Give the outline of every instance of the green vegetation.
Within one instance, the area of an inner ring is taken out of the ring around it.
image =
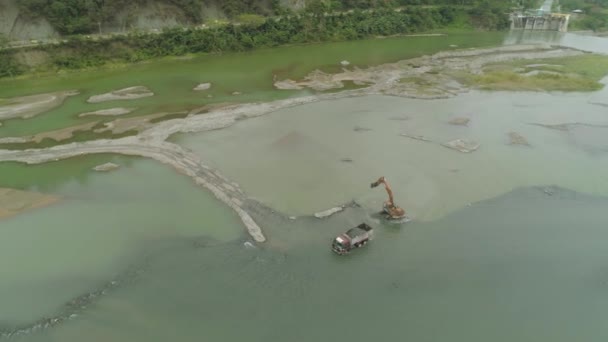
[[[311,5],[305,13],[277,18],[265,18],[255,15],[240,15],[236,19],[240,22],[206,28],[180,28],[168,29],[159,34],[145,33],[133,33],[115,36],[110,39],[95,39],[78,36],[73,37],[64,43],[27,48],[25,51],[43,51],[50,61],[43,67],[58,69],[75,69],[96,67],[109,63],[129,63],[167,56],[178,56],[190,53],[213,53],[233,51],[244,51],[264,47],[274,47],[289,44],[294,44],[362,39],[369,37],[422,32],[440,28],[463,27],[463,18],[468,18],[467,26],[495,30],[506,29],[509,24],[507,17],[502,8],[485,1],[478,6],[470,8],[447,6],[410,6],[397,11],[391,8],[382,8],[372,11],[357,10],[327,14],[325,5],[315,7]],[[25,71],[10,55],[16,52],[4,51],[4,58],[9,60],[0,66],[0,77],[15,75]]]
[[[534,60],[519,60],[503,63],[488,65],[484,70],[484,74],[476,75],[460,76],[460,80],[471,86],[475,86],[481,89],[493,90],[568,91],[594,91],[604,87],[598,81],[608,74],[608,56],[587,54],[580,56]]]
[[[574,10],[582,10],[583,13],[572,19],[570,25],[570,29],[589,30],[596,31],[608,31],[608,0],[560,0],[560,3],[562,12],[570,12]]]
[[[0,33],[0,78],[10,76],[10,77],[21,74],[24,71],[22,66],[17,62],[10,51],[6,49],[8,46],[8,41],[7,37]]]
[[[48,20],[57,31],[64,35],[102,33],[105,26],[121,27],[126,29],[134,19],[141,7],[147,4],[146,0],[20,0],[18,2],[23,16],[33,18],[43,17]],[[313,0],[306,2],[307,6],[305,12],[317,14],[345,11],[355,9],[362,10],[403,7],[422,6],[427,7],[454,6],[473,10],[472,14],[478,21],[483,22],[488,18],[489,22],[483,24],[493,26],[493,22],[502,17],[504,12],[514,5],[521,4],[525,7],[534,5],[538,0],[505,1],[501,0]],[[193,25],[203,24],[202,12],[211,6],[218,8],[230,19],[235,19],[244,14],[251,14],[265,16],[283,16],[296,14],[291,9],[282,7],[279,0],[159,0],[165,3],[167,14],[176,16]]]
[[[119,134],[115,134],[111,132],[95,133],[91,131],[78,131],[74,132],[72,137],[64,140],[58,140],[47,137],[38,142],[14,143],[0,143],[0,149],[11,149],[16,150],[49,148],[55,146],[77,142],[81,142],[99,139],[116,139],[124,137],[136,135],[139,132],[135,130],[130,130]],[[100,128],[97,125],[96,128]]]

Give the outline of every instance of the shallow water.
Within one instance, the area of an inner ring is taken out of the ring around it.
[[[496,93],[473,92],[446,100],[420,100],[381,96],[342,99],[281,110],[263,117],[240,122],[230,128],[196,135],[185,135],[178,139],[179,143],[189,147],[242,186],[251,196],[289,215],[306,215],[354,200],[365,206],[379,208],[386,195],[382,188],[369,190],[369,184],[380,176],[386,176],[393,187],[396,201],[418,219],[435,219],[470,203],[497,196],[523,186],[553,184],[585,192],[608,195],[608,178],[602,170],[608,166],[606,147],[608,140],[608,113],[604,107],[586,103],[588,99],[604,95],[604,91],[593,94]],[[478,142],[481,147],[468,155],[439,145],[455,139],[466,139]],[[537,126],[577,122],[600,126],[571,126],[568,132]],[[531,146],[509,145],[508,133],[514,131],[524,136]],[[458,117],[470,118],[468,126],[450,125],[448,121]],[[432,143],[402,137],[403,133],[432,139]]]
[[[270,216],[261,220],[275,231],[275,241],[293,232],[279,234],[287,225],[311,239],[309,243],[292,245],[282,252],[271,249],[249,249],[234,243],[196,249],[168,243],[164,253],[156,258],[136,282],[102,299],[83,315],[55,329],[18,340],[31,341],[69,341],[83,339],[105,341],[200,341],[273,340],[306,341],[348,340],[357,341],[407,339],[422,341],[568,341],[576,340],[601,341],[608,331],[602,318],[607,314],[606,295],[608,278],[605,240],[607,236],[605,210],[608,201],[557,189],[550,196],[539,189],[522,189],[496,199],[480,203],[430,224],[412,223],[401,228],[375,223],[377,238],[365,248],[345,257],[331,255],[328,239],[369,214],[360,209],[323,221],[286,222]]]
[[[608,54],[608,39],[604,37],[600,37],[584,35],[573,33],[568,33],[548,31],[515,30],[510,32],[505,36],[504,44],[547,44],[564,46],[568,47],[596,53]]]
[[[51,164],[36,168],[20,167],[29,171],[30,183],[36,183],[35,176],[40,176],[42,187],[49,192],[51,179],[57,181],[51,191],[64,199],[58,204],[4,220],[0,225],[0,268],[2,275],[0,286],[0,323],[12,326],[19,326],[43,317],[53,316],[67,302],[75,297],[93,290],[122,272],[131,264],[139,260],[158,239],[204,237],[220,241],[231,240],[240,236],[244,230],[235,214],[210,195],[196,187],[189,178],[177,175],[172,169],[147,160],[130,161],[125,158],[104,157],[124,165],[121,169],[108,173],[89,173],[86,179],[44,175],[46,171],[59,167]]]

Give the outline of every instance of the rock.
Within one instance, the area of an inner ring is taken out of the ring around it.
[[[207,90],[211,88],[211,83],[202,83],[193,88],[194,91],[200,91]]]
[[[344,60],[339,63],[343,66],[347,66],[350,65],[350,62],[346,60]]]
[[[115,116],[124,115],[129,113],[136,109],[134,108],[119,108],[121,107],[117,108],[106,109],[90,112],[82,113],[78,115],[79,117],[94,116]]]
[[[453,125],[468,126],[468,124],[470,121],[470,119],[465,117],[458,117],[451,119],[449,122],[449,124]]]
[[[116,169],[120,166],[118,165],[110,162],[108,163],[102,164],[97,166],[93,168],[94,171],[105,172],[111,171]]]
[[[405,133],[401,133],[400,136],[406,137],[412,139],[427,142],[433,142],[433,140],[424,136],[420,135],[412,135]]]
[[[454,48],[458,47],[458,45],[452,44],[450,44],[449,47]]]
[[[234,96],[240,95],[243,93],[236,91],[231,94]]]
[[[27,137],[7,137],[5,138],[0,138],[0,144],[23,143],[26,143],[30,141],[31,140]]]
[[[285,80],[274,82],[275,89],[276,88],[280,90],[300,90],[304,88],[296,83],[298,82],[288,79]]]
[[[344,207],[337,207],[316,213],[313,215],[317,218],[325,218],[335,214],[344,210]]]
[[[117,90],[103,94],[91,96],[87,101],[89,103],[97,103],[109,101],[122,100],[131,100],[153,96],[155,94],[146,87],[144,86],[135,86]]]
[[[513,131],[508,133],[509,139],[509,145],[515,145],[530,146],[530,145],[526,138],[519,134],[520,133],[514,132]]]
[[[356,126],[352,129],[356,132],[361,132],[372,131],[372,129],[364,127]]]
[[[298,219],[294,216],[289,216],[289,219],[291,220],[295,220]]]
[[[247,241],[242,244],[247,248],[251,249],[255,248],[255,244],[254,246],[251,242]]]
[[[472,141],[461,139],[457,139],[446,143],[443,143],[442,146],[446,147],[465,153],[469,153],[474,151],[478,149],[480,145],[480,144],[474,141]]]

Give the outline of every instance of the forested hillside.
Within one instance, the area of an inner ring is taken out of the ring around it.
[[[254,14],[264,16],[284,15],[303,10],[331,12],[355,9],[367,9],[390,8],[405,6],[449,6],[480,7],[483,14],[483,8],[502,8],[506,10],[510,7],[522,3],[522,1],[496,0],[331,0],[327,1],[317,0],[163,0],[166,16],[174,16],[189,24],[198,25],[214,17],[234,19],[243,14]],[[18,0],[18,5],[23,16],[33,18],[44,18],[60,33],[64,35],[76,34],[103,33],[103,28],[108,25],[128,27],[129,21],[144,7],[150,4],[152,0]],[[536,2],[531,0],[524,0],[524,6],[528,6]]]
[[[508,16],[513,7],[522,4],[499,0],[334,0],[330,1],[310,0],[301,9],[294,5],[300,0],[272,0],[268,3],[263,0],[217,0],[227,20],[219,21],[215,20],[205,21],[205,10],[212,0],[165,0],[181,11],[191,25],[179,25],[154,32],[127,30],[127,34],[96,36],[88,35],[99,31],[108,22],[125,19],[117,14],[136,10],[145,0],[20,0],[19,4],[23,7],[23,16],[40,17],[44,18],[68,39],[17,49],[8,48],[7,41],[0,36],[0,77],[13,76],[32,70],[39,71],[96,67],[109,63],[131,63],[158,57],[183,55],[189,53],[208,53],[249,50],[262,47],[272,47],[291,44],[362,39],[370,37],[415,33],[447,28],[495,30],[507,29],[510,24]],[[526,4],[536,4],[535,0]]]
[[[560,0],[561,10],[565,12],[570,12],[574,10],[581,10],[583,11],[582,15],[578,15],[573,19],[570,27],[576,29],[599,31],[604,31],[608,30],[608,0]]]

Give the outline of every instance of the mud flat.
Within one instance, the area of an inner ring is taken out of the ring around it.
[[[59,201],[59,197],[35,192],[24,191],[6,188],[0,188],[0,218],[7,218],[18,214],[25,211],[48,206]]]
[[[443,52],[430,56],[426,56],[372,67],[365,69],[356,68],[346,69],[339,73],[331,74],[316,70],[312,72],[299,81],[289,79],[277,80],[274,84],[275,88],[289,90],[309,88],[318,91],[343,88],[345,82],[352,82],[356,84],[369,84],[369,89],[374,89],[383,94],[415,98],[428,99],[447,98],[468,91],[468,87],[459,82],[458,72],[475,75],[483,73],[484,66],[518,59],[529,60],[578,56],[586,54],[582,51],[566,48],[537,45],[515,45],[486,49],[474,49],[457,51]]]
[[[99,103],[108,101],[125,100],[131,100],[143,98],[153,96],[154,93],[144,86],[135,86],[121,89],[98,95],[91,96],[87,101],[89,103]]]
[[[71,96],[77,95],[79,91],[72,90],[68,91],[32,95],[7,99],[6,102],[0,105],[0,120],[19,118],[28,119],[50,110],[59,106],[63,103],[65,99]]]

